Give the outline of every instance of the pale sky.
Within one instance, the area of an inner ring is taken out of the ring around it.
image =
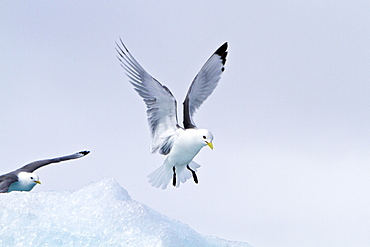
[[[31,191],[77,190],[104,177],[113,177],[128,191],[132,198],[145,204],[163,214],[187,224],[200,233],[248,243],[257,247],[370,246],[370,127],[370,6],[369,1],[321,1],[35,1],[0,1],[0,8],[0,127],[0,174],[6,173],[34,160],[65,155],[86,149],[92,152],[86,158],[53,165],[36,171],[42,183]],[[194,160],[203,166],[198,170],[199,185],[195,185],[191,179],[177,189],[170,186],[165,190],[152,188],[145,177],[161,165],[165,157],[149,153],[150,135],[146,119],[145,105],[130,84],[116,57],[115,43],[120,37],[139,62],[151,75],[170,88],[178,101],[181,122],[181,106],[190,83],[211,54],[225,41],[229,41],[229,53],[225,71],[217,88],[194,116],[197,127],[210,129],[214,136],[214,151],[204,148]]]

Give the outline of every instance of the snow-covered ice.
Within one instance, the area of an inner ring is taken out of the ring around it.
[[[161,214],[141,203],[131,199],[127,191],[123,188],[113,179],[106,178],[74,192],[58,192],[54,191],[33,193],[23,192],[15,192],[0,194],[0,246],[106,246],[177,247],[211,246],[222,247],[249,247],[248,243],[235,242],[224,240],[214,237],[205,236],[196,232],[188,226],[176,220],[171,219]]]

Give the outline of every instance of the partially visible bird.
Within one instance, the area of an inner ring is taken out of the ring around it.
[[[36,161],[28,164],[16,170],[0,176],[0,193],[4,193],[14,191],[31,191],[36,184],[41,184],[38,176],[33,172],[41,167],[45,166],[49,164],[56,163],[63,161],[80,158],[90,153],[90,151],[83,151],[70,155],[54,158]]]
[[[121,65],[125,70],[130,82],[138,93],[143,99],[147,107],[147,113],[148,121],[151,132],[152,141],[150,149],[152,153],[158,152],[163,155],[167,155],[163,165],[147,176],[150,184],[155,187],[165,189],[172,177],[172,185],[177,187],[191,177],[198,183],[196,172],[200,165],[194,162],[193,159],[204,146],[208,146],[213,150],[213,136],[211,132],[205,129],[197,129],[192,117],[195,112],[214,90],[218,83],[223,72],[227,54],[227,42],[217,49],[204,65],[194,79],[187,93],[183,106],[183,122],[184,128],[179,126],[177,118],[177,102],[169,89],[145,71],[128,50],[121,39],[121,45],[116,43],[118,55]]]

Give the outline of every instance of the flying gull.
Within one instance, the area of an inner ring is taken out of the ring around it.
[[[90,151],[82,151],[77,153],[70,155],[54,158],[36,161],[28,164],[16,170],[0,176],[0,193],[4,193],[14,191],[29,191],[37,184],[41,184],[37,175],[33,172],[43,166],[50,164],[73,159],[81,158],[90,153]]]
[[[143,99],[147,107],[147,114],[152,140],[150,148],[152,153],[158,152],[163,155],[167,155],[163,165],[147,176],[150,184],[155,187],[165,189],[172,178],[172,185],[177,187],[188,179],[193,177],[195,183],[199,182],[195,171],[201,166],[192,160],[204,146],[208,146],[213,150],[213,136],[211,132],[205,129],[198,129],[193,121],[192,117],[195,112],[210,95],[217,85],[223,72],[227,54],[227,42],[217,49],[204,65],[194,79],[187,93],[183,106],[183,128],[178,124],[177,113],[177,104],[176,100],[169,89],[145,71],[128,50],[121,39],[121,45],[117,44],[118,59],[125,70],[130,82],[138,93]]]

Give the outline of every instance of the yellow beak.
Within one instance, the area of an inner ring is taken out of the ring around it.
[[[213,146],[212,142],[207,142],[207,144],[213,151]]]
[[[35,181],[35,183],[40,184],[42,183],[39,181]]]

